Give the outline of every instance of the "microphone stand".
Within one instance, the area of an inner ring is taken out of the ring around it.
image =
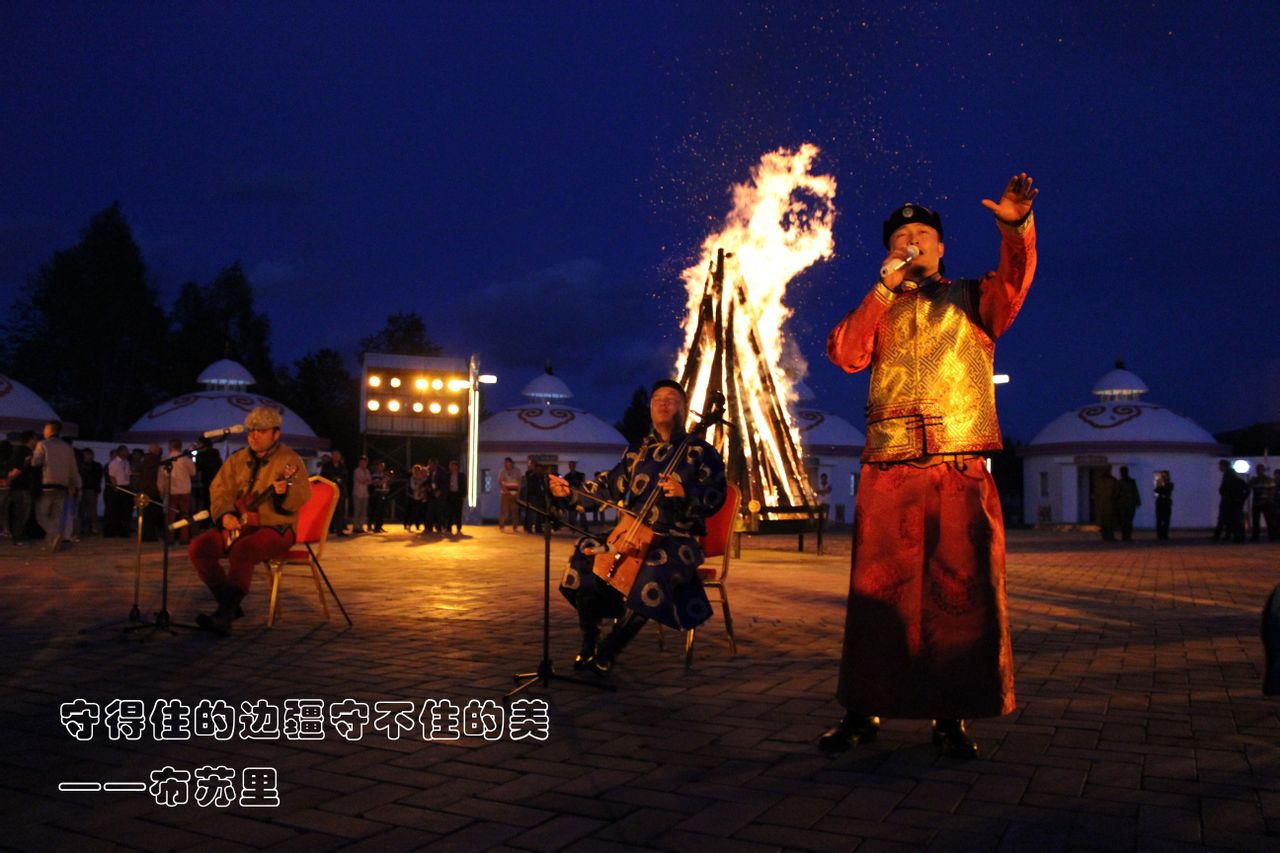
[[[166,486],[161,504],[162,548],[162,596],[160,609],[156,614],[153,622],[128,626],[124,628],[125,633],[148,628],[152,631],[141,639],[146,641],[158,631],[165,630],[171,635],[177,635],[173,628],[182,628],[190,630],[200,630],[198,625],[172,622],[167,606],[169,585],[169,526],[167,513],[172,483],[172,470],[174,462],[186,454],[181,453],[161,461],[166,475]],[[141,565],[142,515],[148,502],[153,502],[144,494],[139,494],[140,507],[138,521],[138,538],[139,546],[138,573]],[[135,610],[137,606],[137,588],[135,580]]]
[[[616,691],[615,685],[605,681],[583,679],[556,673],[550,657],[549,632],[550,616],[550,556],[552,528],[561,526],[584,536],[592,536],[589,532],[563,521],[554,510],[551,504],[551,496],[548,475],[542,474],[544,497],[543,505],[540,509],[525,501],[516,501],[519,505],[544,517],[544,574],[543,653],[536,671],[514,674],[513,679],[517,686],[503,697],[505,702],[539,681],[545,689],[553,679],[603,690]]]

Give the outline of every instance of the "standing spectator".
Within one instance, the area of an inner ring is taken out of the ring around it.
[[[595,506],[593,513],[593,520],[596,524],[600,524],[605,518],[605,504],[600,503]],[[609,473],[606,471],[597,471],[594,479],[598,480],[603,476],[605,476]]]
[[[1155,488],[1156,500],[1155,504],[1156,522],[1156,530],[1158,539],[1165,540],[1169,539],[1169,533],[1174,485],[1167,470],[1163,470],[1157,473],[1157,480]]]
[[[12,512],[12,522],[11,534],[16,545],[25,545],[28,537],[28,527],[32,517],[34,504],[39,488],[39,472],[32,464],[32,456],[37,443],[34,432],[27,430],[21,433],[18,444],[14,446],[9,463],[10,500]]]
[[[832,487],[829,481],[828,474],[822,472],[819,483],[814,489],[815,495],[819,505],[825,508],[823,514],[829,518],[830,508],[830,495],[832,491]]]
[[[77,500],[81,482],[75,453],[71,446],[61,439],[61,421],[49,421],[44,428],[44,439],[34,447],[31,464],[41,470],[41,489],[37,504],[37,520],[44,531],[49,551],[55,553],[59,550],[63,537],[62,524],[64,507],[68,499]]]
[[[524,523],[523,528],[526,533],[542,533],[544,515],[534,510],[544,508],[546,504],[545,480],[541,467],[533,458],[529,458],[523,484],[524,499],[527,506],[524,511]]]
[[[443,504],[444,496],[441,480],[444,473],[440,468],[438,460],[430,457],[425,468],[424,494],[424,511],[425,517],[424,532],[438,533],[442,531],[444,526],[444,508]]]
[[[10,503],[9,498],[10,490],[9,483],[10,461],[13,451],[12,443],[6,438],[0,438],[0,536],[8,534],[10,530]]]
[[[327,463],[322,460],[320,475],[337,485],[339,493],[330,527],[330,535],[346,536],[346,512],[344,507],[349,489],[347,471],[341,452],[335,449],[331,453]]]
[[[130,535],[129,526],[134,498],[128,491],[131,485],[131,470],[128,447],[120,445],[115,451],[107,466],[107,475],[103,529],[104,537],[126,537]]]
[[[461,472],[458,461],[451,459],[444,480],[444,498],[446,511],[445,518],[445,534],[452,534],[455,527],[459,536],[462,532],[462,519],[464,499],[466,491],[466,475]]]
[[[406,532],[421,527],[424,522],[424,494],[426,478],[425,467],[420,464],[413,464],[406,491],[407,497],[407,507],[404,527]]]
[[[1220,499],[1218,520],[1213,536],[1213,540],[1245,542],[1244,520],[1244,506],[1249,493],[1249,486],[1232,468],[1228,460],[1220,460],[1219,466],[1222,476],[1219,489]]]
[[[141,460],[139,488],[150,500],[143,514],[143,540],[148,541],[158,541],[158,527],[161,521],[163,512],[160,506],[161,496],[159,481],[161,470],[161,453],[159,444],[151,443]]]
[[[193,488],[193,509],[197,511],[210,509],[210,486],[222,463],[221,454],[207,438],[202,437],[196,441],[196,449],[195,464],[197,472],[199,485]]]
[[[1136,481],[1129,476],[1129,470],[1127,466],[1121,466],[1119,470],[1121,475],[1116,487],[1116,511],[1123,541],[1131,541],[1133,528],[1134,517],[1137,509],[1141,502],[1139,490]]]
[[[373,533],[384,533],[384,525],[391,484],[391,479],[384,462],[378,461],[370,474],[369,499],[370,523]]]
[[[570,524],[585,528],[587,519],[585,511],[579,503],[576,497],[571,497],[568,510],[566,512],[566,520]],[[570,460],[568,464],[568,471],[564,476],[565,481],[569,484],[571,488],[580,492],[585,488],[585,474],[577,469],[577,462]]]
[[[352,534],[364,532],[365,527],[369,522],[370,483],[372,482],[372,475],[369,469],[369,461],[367,456],[362,455],[359,459],[356,467],[352,473]]]
[[[104,469],[102,464],[96,461],[94,451],[90,448],[82,448],[79,453],[80,461],[81,492],[79,502],[78,536],[87,536],[95,533],[97,526],[97,513],[99,497],[101,492]]]
[[[1118,485],[1108,464],[1096,473],[1092,485],[1092,493],[1095,517],[1100,527],[1101,537],[1107,541],[1115,541],[1115,530],[1118,525],[1118,515],[1116,502]]]
[[[521,475],[515,468],[512,458],[506,457],[503,462],[503,467],[498,476],[500,495],[499,528],[500,532],[509,524],[513,533],[517,532],[519,521],[519,509],[518,502],[521,485]]]
[[[157,487],[160,491],[162,502],[167,499],[168,509],[166,525],[170,525],[179,519],[190,517],[193,511],[193,480],[196,475],[196,465],[190,454],[184,453],[182,442],[175,437],[168,442],[169,457],[174,457],[172,463],[160,466],[157,476]],[[177,535],[183,544],[190,542],[191,531],[189,525],[183,527]],[[172,541],[167,526],[164,535]]]
[[[1262,520],[1266,522],[1268,541],[1275,541],[1277,537],[1276,533],[1275,500],[1277,486],[1273,477],[1268,476],[1266,465],[1257,464],[1254,476],[1248,482],[1252,496],[1252,541],[1258,541],[1261,532]]]

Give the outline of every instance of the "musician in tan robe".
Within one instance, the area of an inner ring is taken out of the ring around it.
[[[302,458],[280,441],[282,418],[277,410],[261,405],[245,418],[248,446],[232,454],[221,466],[210,487],[210,514],[216,526],[192,541],[188,555],[202,581],[209,587],[219,607],[212,615],[201,614],[196,621],[202,628],[224,636],[230,634],[232,621],[242,615],[240,603],[250,588],[254,567],[287,552],[295,542],[298,509],[310,498],[311,490]],[[236,503],[260,496],[256,524],[248,525]],[[225,555],[230,568],[223,568],[222,559]],[[226,541],[235,536],[229,548]]]

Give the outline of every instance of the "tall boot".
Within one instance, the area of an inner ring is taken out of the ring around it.
[[[590,628],[584,626],[582,630],[582,640],[580,650],[574,661],[573,666],[575,670],[581,670],[590,666],[597,654],[597,645],[599,637],[598,624]]]
[[[200,614],[197,618],[197,623],[201,628],[223,636],[230,636],[233,620],[244,613],[239,607],[240,601],[246,596],[244,591],[229,584],[217,586],[213,591],[219,606],[212,615]]]
[[[604,641],[600,643],[599,649],[594,659],[590,663],[591,668],[599,674],[606,674],[610,672],[617,656],[625,647],[639,632],[648,621],[648,617],[629,611]]]
[[[979,753],[978,745],[966,732],[963,719],[938,719],[933,722],[932,729],[934,742],[945,755],[960,759],[971,759],[977,757]]]

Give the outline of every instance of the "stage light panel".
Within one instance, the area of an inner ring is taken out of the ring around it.
[[[443,380],[437,378],[431,381],[431,386],[433,390],[441,390],[444,386]]]
[[[428,387],[428,380],[424,377],[419,377],[415,382],[415,386],[417,390],[421,391],[425,391]]]
[[[382,380],[379,375],[370,375],[368,378],[368,383],[370,387],[376,388],[381,386]]]
[[[413,411],[416,413],[422,413],[424,410],[424,404],[420,401],[415,401],[412,406]]]
[[[392,377],[389,382],[390,386],[393,388],[399,388],[401,385],[401,379],[398,377]]]
[[[394,412],[399,412],[401,405],[399,401],[395,399],[393,399],[388,402],[387,407],[389,411]]]
[[[441,411],[441,404],[437,402],[432,402],[429,407],[430,413],[435,414],[439,414]]]
[[[376,399],[372,399],[367,402],[367,407],[369,411],[373,411],[375,412],[379,410],[381,406],[380,401]]]
[[[447,411],[451,415],[457,415],[460,410],[458,404],[452,403],[448,405]]]

